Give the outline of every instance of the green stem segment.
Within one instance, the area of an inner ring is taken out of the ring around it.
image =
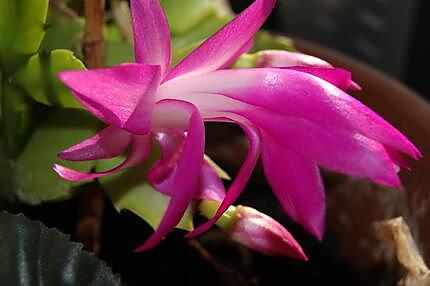
[[[228,230],[232,227],[236,220],[236,216],[237,208],[234,206],[230,206],[218,220],[215,224],[224,230]],[[208,219],[212,218],[215,214],[220,205],[220,203],[215,201],[209,200],[204,200],[200,203],[199,208],[200,212]]]

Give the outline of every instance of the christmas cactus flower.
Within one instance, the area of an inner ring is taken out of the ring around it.
[[[82,173],[57,165],[53,168],[67,180],[84,180],[110,174],[143,162],[151,151],[151,142],[154,137],[161,147],[161,159],[149,170],[148,179],[157,190],[171,196],[170,203],[160,224],[154,233],[138,250],[144,250],[154,246],[175,227],[192,199],[221,195],[223,199],[213,218],[189,233],[188,237],[198,235],[213,225],[236,199],[244,188],[261,153],[265,174],[277,198],[288,215],[320,240],[324,227],[325,202],[323,186],[318,166],[359,177],[368,178],[378,183],[396,187],[401,185],[398,175],[399,166],[405,166],[400,152],[417,159],[421,154],[406,137],[374,112],[347,94],[345,90],[359,87],[352,81],[349,72],[318,62],[316,66],[304,65],[302,60],[291,60],[282,65],[262,63],[263,68],[227,69],[239,56],[250,49],[253,37],[273,9],[276,0],[257,0],[234,19],[209,38],[174,67],[170,66],[171,50],[168,24],[158,0],[130,0],[134,35],[136,63],[94,70],[61,72],[60,77],[83,106],[109,126],[93,137],[59,154],[62,159],[74,161],[93,160],[115,157],[129,150],[126,160],[113,170],[100,173]],[[246,159],[225,195],[210,191],[213,184],[219,184],[204,158],[204,121],[235,123],[241,126],[249,140],[249,149]]]

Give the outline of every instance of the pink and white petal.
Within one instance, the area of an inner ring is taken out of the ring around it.
[[[160,68],[157,66],[153,66],[138,64],[126,64],[115,67],[82,71],[65,71],[60,73],[59,77],[72,91],[77,100],[92,113],[106,123],[126,130],[135,134],[145,134],[149,132],[150,128],[151,111],[155,101],[155,94],[160,82]]]
[[[326,68],[304,67],[297,66],[295,67],[289,67],[285,69],[294,70],[312,75],[322,79],[332,84],[345,91],[350,90],[361,90],[360,86],[352,80],[352,73],[344,69],[338,68]]]
[[[258,130],[253,127],[247,123],[246,124],[242,118],[238,123],[244,131],[249,141],[248,153],[246,158],[236,177],[233,181],[227,192],[225,197],[213,218],[212,218],[192,231],[187,234],[186,237],[191,238],[196,236],[208,230],[222,215],[228,208],[239,196],[246,185],[257,162],[260,151],[260,139]],[[233,119],[236,116],[232,116]]]
[[[265,133],[262,137],[262,159],[265,175],[273,191],[283,208],[290,218],[300,224],[310,233],[320,240],[322,240],[325,222],[325,195],[323,183],[320,174],[319,170],[315,162],[287,148]]]
[[[257,68],[288,67],[298,66],[307,67],[332,68],[334,67],[329,63],[319,58],[309,55],[297,52],[292,52],[280,50],[264,50],[256,53],[257,60],[256,65]]]
[[[178,224],[190,202],[198,194],[199,180],[203,162],[205,141],[204,126],[203,122],[196,108],[189,103],[175,100],[165,100],[157,103],[154,112],[154,121],[156,128],[163,129],[171,129],[176,132],[186,131],[187,133],[180,156],[174,169],[169,176],[162,183],[157,185],[156,189],[163,188],[174,190],[165,214],[160,224],[156,230],[146,242],[135,251],[143,251],[155,246]]]
[[[289,117],[259,109],[249,111],[241,111],[235,112],[239,115],[245,117],[285,146],[323,167],[353,176],[368,178],[391,186],[398,187],[401,185],[397,172],[399,170],[387,153],[384,145],[359,133],[327,126],[322,126],[305,118]]]
[[[160,87],[157,97],[163,98],[177,94],[187,94],[190,99],[193,94],[217,94],[221,97],[227,97],[252,105],[266,108],[281,114],[305,118],[323,126],[339,128],[361,133],[368,137],[392,147],[414,158],[418,158],[422,155],[417,148],[401,133],[378,115],[360,102],[332,84],[317,77],[306,73],[287,69],[270,69],[263,68],[259,69],[219,70],[200,76],[192,76],[175,79],[165,83]],[[214,103],[213,108],[215,110],[228,108]],[[204,97],[196,97],[195,101],[204,104]]]
[[[88,180],[97,178],[113,174],[121,171],[127,168],[133,167],[141,163],[148,157],[151,152],[152,146],[151,135],[135,135],[132,139],[132,147],[129,154],[123,163],[112,169],[107,171],[102,172],[84,173],[56,164],[54,164],[53,169],[62,177],[67,180],[71,181],[75,181]]]
[[[132,23],[134,34],[134,40],[135,58],[137,63],[160,66],[162,79],[168,71],[171,59],[171,46],[170,33],[167,19],[161,6],[158,0],[130,0]]]
[[[125,152],[132,139],[132,135],[125,131],[114,126],[109,126],[93,136],[76,145],[73,146],[59,153],[58,155],[61,159],[71,161],[85,161],[103,159],[116,157]]]
[[[200,45],[200,46],[184,59],[168,74],[167,79],[172,79],[179,76],[187,74],[198,74],[205,73],[225,67],[227,63],[231,63],[234,58],[240,55],[237,53],[242,50],[260,28],[271,12],[275,4],[276,0],[257,0],[234,19]]]

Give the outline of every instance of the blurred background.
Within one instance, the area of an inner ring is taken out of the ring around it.
[[[429,23],[428,14],[430,6],[430,2],[423,0],[278,0],[276,12],[272,16],[267,27],[273,30],[284,32],[289,35],[313,41],[343,52],[359,59],[376,67],[402,81],[421,94],[429,98],[430,91],[426,81],[427,71],[430,62],[427,53],[430,49],[430,45],[427,40]],[[251,3],[251,0],[233,0],[232,4],[237,12]]]

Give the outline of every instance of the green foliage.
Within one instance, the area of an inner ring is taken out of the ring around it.
[[[13,215],[3,212],[0,215],[0,252],[2,255],[0,262],[0,276],[2,285],[84,285],[103,286],[120,285],[120,279],[112,273],[110,268],[103,262],[95,258],[93,254],[82,250],[82,245],[74,242],[69,242],[69,237],[52,228],[48,228],[39,222],[30,220],[22,215]]]
[[[124,63],[131,63],[135,61],[134,58],[134,52],[133,47],[131,44],[124,42],[120,43],[112,42],[107,42],[106,45],[106,65],[109,66],[115,66]]]
[[[46,34],[41,44],[40,49],[43,50],[66,49],[72,50],[76,53],[80,53],[81,49],[80,47],[83,39],[84,31],[85,20],[81,17],[71,18],[65,17],[51,9],[48,13]]]
[[[28,57],[37,52],[44,35],[44,26],[47,14],[49,0],[1,0],[0,5],[0,68],[9,74],[13,73],[19,65],[23,63]]]
[[[43,52],[32,56],[28,62],[13,76],[13,80],[19,85],[35,100],[41,104],[75,108],[83,108],[74,98],[69,91],[58,79],[57,75],[60,71],[69,70],[80,70],[85,69],[85,65],[68,50],[55,50],[51,52]]]
[[[91,115],[85,111],[69,109],[64,109],[55,112],[43,121],[40,125],[34,132],[23,151],[15,162],[15,181],[16,193],[21,201],[31,204],[37,204],[43,201],[62,199],[68,198],[71,195],[70,188],[78,184],[64,180],[57,175],[52,169],[52,164],[58,160],[57,153],[93,135],[99,127],[99,122]],[[79,163],[61,162],[62,165],[68,166],[81,171],[89,171],[94,166],[94,162],[83,162]]]
[[[199,24],[204,21],[213,16],[215,12],[215,1],[211,0],[187,0],[177,1],[165,0],[161,0],[161,3],[167,16],[170,25],[170,29],[173,36],[189,32]]]
[[[254,41],[254,45],[252,49],[252,53],[253,52],[264,50],[275,49],[291,51],[296,51],[296,50],[293,43],[291,39],[285,36],[284,36],[273,34],[267,31],[261,30],[256,35]]]
[[[155,229],[161,221],[169,202],[169,197],[153,189],[146,181],[146,174],[150,165],[154,162],[157,152],[155,152],[152,159],[147,160],[147,163],[124,171],[120,173],[105,177],[100,178],[99,180],[103,188],[107,193],[117,210],[120,211],[126,209],[134,213],[146,221],[149,225]],[[177,227],[186,230],[193,230],[192,210],[189,207]],[[122,159],[118,159],[106,161],[99,161],[96,168],[105,170],[109,169],[120,163]]]
[[[23,90],[8,82],[3,81],[2,88],[1,104],[2,112],[2,131],[4,139],[3,146],[9,158],[15,158],[21,151],[33,128],[37,123],[39,118],[43,115],[44,108],[32,102]]]

